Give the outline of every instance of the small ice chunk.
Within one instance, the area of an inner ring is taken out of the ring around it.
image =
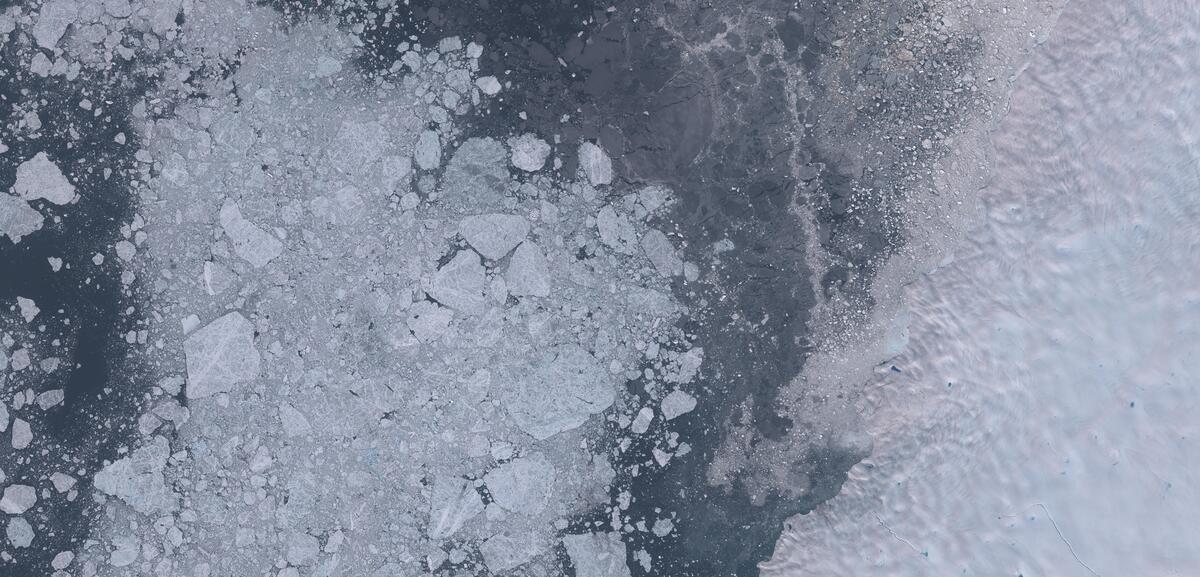
[[[74,561],[74,553],[70,551],[62,551],[53,558],[51,562],[51,567],[56,570],[60,571],[66,569]]]
[[[311,425],[305,415],[290,404],[285,402],[279,405],[279,414],[285,435],[289,438],[306,435],[311,431]]]
[[[307,566],[313,564],[316,560],[320,551],[320,545],[317,538],[306,533],[298,532],[292,534],[288,540],[286,554],[286,558],[289,563],[294,566]]]
[[[17,299],[18,307],[22,316],[27,323],[31,322],[39,314],[40,309],[33,300],[18,296]]]
[[[14,244],[19,243],[23,237],[27,236],[41,229],[45,218],[36,210],[31,207],[23,200],[13,195],[0,193],[0,234],[8,236]]]
[[[672,420],[677,417],[692,411],[696,407],[697,401],[693,396],[683,391],[676,390],[667,394],[661,402],[660,409],[663,415],[666,420]]]
[[[13,186],[13,191],[23,199],[27,201],[44,199],[54,204],[62,205],[71,202],[75,197],[75,188],[67,179],[57,165],[48,158],[45,152],[39,152],[32,158],[19,165],[16,172],[16,180]]]
[[[525,239],[529,229],[528,223],[523,216],[496,213],[470,216],[463,219],[459,226],[459,232],[476,251],[486,258],[494,261],[502,258]]]
[[[469,250],[461,250],[447,263],[432,275],[425,290],[434,299],[440,303],[456,310],[470,314],[476,314],[482,311],[485,301],[484,292],[486,281],[484,268],[477,253]]]
[[[75,0],[49,0],[43,4],[38,14],[36,22],[32,29],[32,35],[39,46],[45,49],[53,49],[71,24],[77,19],[79,7]]]
[[[50,480],[56,491],[60,493],[64,493],[72,489],[78,481],[75,478],[67,474],[59,472],[55,472],[50,476]]]
[[[31,443],[33,439],[32,431],[28,422],[19,418],[15,418],[13,422],[11,436],[12,434],[11,443],[12,447],[17,450],[22,450],[28,447]]]
[[[578,149],[578,156],[579,166],[590,183],[594,186],[606,185],[611,183],[613,178],[613,171],[611,159],[602,148],[591,142],[583,142]]]
[[[8,427],[9,412],[4,401],[0,400],[0,433],[7,431]],[[3,363],[0,363],[0,371],[3,367]],[[2,359],[2,353],[0,353],[0,359]]]
[[[674,247],[664,233],[656,229],[652,229],[644,235],[641,241],[642,249],[658,273],[663,276],[674,276],[683,273],[683,261],[678,256]]]
[[[615,395],[611,376],[590,353],[576,344],[558,345],[533,371],[511,376],[511,390],[505,391],[502,398],[506,409],[519,428],[540,441],[558,433],[579,427],[593,414],[601,412],[613,404]]]
[[[337,59],[324,54],[318,57],[315,69],[315,75],[319,78],[326,78],[338,74],[342,69],[342,63]]]
[[[257,378],[260,367],[260,357],[253,340],[254,326],[238,312],[231,312],[221,317],[187,337],[184,348],[188,378],[186,396],[191,399],[207,397],[217,393],[231,391],[236,384]]]
[[[53,64],[47,56],[41,52],[37,52],[31,60],[29,67],[29,71],[43,78],[49,77]]]
[[[428,533],[431,538],[437,540],[448,538],[462,528],[465,524],[484,510],[484,505],[480,497],[470,482],[460,477],[450,476],[443,476],[434,481],[431,499],[430,518]]]
[[[51,390],[45,391],[37,395],[36,402],[43,411],[61,403],[64,399],[64,391],[61,389],[53,389]]]
[[[62,258],[52,257],[48,257],[47,260],[50,265],[53,272],[57,272],[62,269],[63,262]]]
[[[554,488],[557,471],[552,463],[541,453],[534,453],[498,466],[484,476],[484,482],[497,505],[509,511],[531,515],[539,512],[544,509]]]
[[[533,172],[541,169],[550,153],[551,149],[549,144],[532,133],[526,133],[519,136],[510,138],[506,141],[510,150],[510,159],[514,167],[527,172]]]
[[[115,252],[122,261],[131,262],[136,254],[136,248],[134,244],[126,240],[122,240],[115,243]]]
[[[484,94],[491,96],[497,94],[502,88],[501,84],[495,76],[484,76],[476,79],[475,84]]]
[[[549,269],[546,258],[539,247],[532,243],[523,243],[517,248],[510,261],[505,278],[509,293],[516,296],[527,296],[546,297],[550,295],[551,283]]]
[[[632,255],[637,253],[638,242],[635,229],[629,219],[623,215],[617,213],[613,206],[605,206],[598,213],[596,218],[598,234],[602,243],[617,252],[628,255]]]
[[[169,442],[163,436],[155,436],[151,442],[101,470],[94,477],[95,488],[109,495],[117,497],[144,515],[173,512],[178,508],[177,497],[165,483],[163,472],[170,454]]]
[[[568,535],[563,536],[563,542],[575,570],[576,577],[630,577],[630,572],[626,562],[626,546],[616,533],[602,533],[604,534]]]
[[[260,268],[281,254],[283,250],[282,242],[272,234],[261,228],[243,217],[236,203],[231,200],[227,199],[220,210],[219,217],[220,224],[233,243],[234,252],[240,257],[248,262],[255,268]]]
[[[442,151],[438,133],[432,130],[425,130],[419,135],[414,154],[414,160],[421,169],[426,170],[431,170],[437,168],[440,164]]]
[[[27,485],[16,484],[8,486],[4,489],[2,497],[0,497],[0,510],[6,513],[14,515],[21,515],[35,505],[37,501],[37,496],[34,487]]]
[[[425,343],[433,342],[445,334],[453,317],[453,311],[426,300],[414,304],[409,309],[406,324],[418,340]]]
[[[648,431],[649,427],[652,422],[654,415],[654,411],[648,407],[643,407],[634,418],[631,427],[631,431],[635,434],[641,435]]]
[[[524,564],[536,557],[544,549],[544,545],[534,532],[515,532],[511,534],[498,534],[491,537],[479,546],[479,550],[489,571],[493,574],[500,573]]]
[[[35,535],[33,528],[23,517],[14,517],[9,520],[6,532],[9,542],[16,548],[25,548],[30,546]]]

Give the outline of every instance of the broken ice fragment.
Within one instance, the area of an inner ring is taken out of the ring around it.
[[[628,255],[637,254],[637,237],[633,226],[629,219],[623,215],[618,214],[612,206],[605,206],[598,213],[596,219],[598,233],[602,243],[617,252]]]
[[[578,149],[578,158],[579,166],[590,183],[594,186],[606,185],[611,183],[613,178],[613,172],[611,160],[602,148],[591,142],[583,142]]]
[[[220,224],[233,243],[234,252],[240,257],[248,262],[255,268],[260,268],[281,254],[283,249],[282,242],[273,235],[243,217],[236,203],[227,199],[220,210],[219,217]]]
[[[186,396],[191,399],[207,397],[217,393],[231,391],[236,384],[254,379],[258,374],[260,366],[260,357],[253,340],[254,327],[239,312],[231,312],[189,335],[184,344],[188,377]]]
[[[480,497],[471,484],[465,479],[459,477],[446,476],[437,478],[433,485],[428,533],[431,539],[444,539],[451,536],[463,527],[466,523],[484,510],[484,506]]]
[[[13,191],[23,199],[27,201],[43,199],[55,204],[62,205],[71,202],[75,196],[75,188],[66,178],[57,165],[48,158],[45,152],[39,152],[32,158],[19,165],[16,172],[16,180],[13,186]]]
[[[30,426],[28,422],[19,418],[13,420],[11,444],[14,449],[21,450],[27,448],[33,440],[33,435]]]
[[[484,76],[476,79],[476,86],[485,94],[490,96],[498,93],[502,87],[496,76]]]
[[[524,564],[532,559],[540,553],[544,547],[534,532],[518,532],[511,535],[507,534],[499,534],[492,537],[479,546],[479,550],[489,571],[494,574],[506,571]]]
[[[505,214],[486,214],[465,217],[460,223],[459,232],[473,248],[483,256],[493,261],[501,259],[526,238],[529,228],[528,222],[522,216]]]
[[[535,453],[526,457],[516,459],[495,468],[484,476],[484,481],[496,504],[508,511],[531,515],[540,511],[546,506],[555,483],[556,471],[552,463],[541,453]]]
[[[163,470],[170,455],[169,443],[166,438],[156,435],[150,443],[106,467],[94,476],[94,487],[105,493],[119,498],[127,503],[137,511],[143,514],[165,513],[175,511],[178,507],[177,497],[164,482]]]
[[[38,14],[36,22],[32,29],[32,35],[39,46],[45,49],[53,49],[71,24],[76,20],[79,8],[77,3],[73,0],[51,0],[43,4]]]
[[[453,317],[453,311],[426,300],[416,303],[409,308],[406,324],[416,338],[420,341],[426,343],[432,342],[441,337],[446,332]]]
[[[677,255],[674,247],[663,232],[652,229],[643,236],[641,243],[644,252],[658,273],[663,276],[674,276],[683,273],[683,262]]]
[[[30,546],[35,535],[32,526],[22,517],[14,517],[9,520],[6,532],[9,542],[16,548],[24,548]]]
[[[311,426],[305,415],[288,403],[282,403],[279,407],[279,414],[285,435],[290,438],[298,436],[307,435],[311,430]]]
[[[661,402],[660,409],[665,419],[670,420],[687,413],[693,410],[697,403],[696,399],[691,395],[682,391],[676,390],[666,395]]]
[[[513,167],[528,172],[533,172],[539,170],[543,167],[551,149],[549,144],[532,133],[526,133],[516,137],[508,138],[507,143],[511,151],[510,156]]]
[[[524,243],[518,247],[511,260],[505,276],[508,292],[516,296],[528,296],[545,297],[549,296],[551,285],[549,269],[546,258],[539,247],[532,243]]]
[[[291,534],[288,540],[286,555],[287,562],[294,566],[305,566],[310,565],[317,559],[320,549],[319,541],[313,536],[306,533],[298,533]]]
[[[17,296],[18,307],[22,316],[27,323],[32,322],[33,319],[39,314],[40,310],[32,299]]]
[[[6,513],[14,515],[18,515],[22,514],[34,506],[37,502],[37,498],[35,490],[32,486],[26,485],[11,485],[4,489],[2,497],[0,497],[0,510]]]
[[[513,375],[509,390],[502,397],[506,409],[519,428],[540,441],[558,433],[579,427],[593,414],[603,411],[614,402],[615,395],[609,374],[592,355],[576,344],[559,345],[536,369],[527,374]]]
[[[54,389],[37,394],[36,402],[43,411],[61,403],[64,399],[64,391],[61,389]]]
[[[74,553],[70,551],[62,551],[53,558],[51,562],[51,567],[56,570],[60,571],[65,569],[71,564],[74,559]]]
[[[45,218],[36,210],[29,206],[26,202],[15,196],[8,194],[0,194],[0,234],[8,236],[14,244],[20,242],[22,238],[41,229]]]
[[[50,476],[50,480],[56,491],[63,494],[73,488],[77,481],[74,477],[60,472],[55,472]]]
[[[484,303],[485,271],[477,254],[469,250],[460,250],[452,260],[443,266],[433,275],[425,290],[429,295],[440,303],[457,310],[470,314],[476,314],[482,311]]]
[[[631,426],[631,431],[635,434],[643,434],[648,431],[650,425],[654,417],[654,413],[652,409],[648,407],[642,407],[634,419]]]
[[[440,166],[441,152],[441,146],[438,133],[431,130],[425,130],[419,135],[414,154],[414,160],[421,169],[426,170],[431,170]]]
[[[626,562],[626,545],[620,539],[619,535],[612,533],[576,535],[564,535],[563,542],[575,570],[576,577],[630,577],[630,572]]]

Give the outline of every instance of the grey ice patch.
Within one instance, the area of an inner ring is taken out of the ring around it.
[[[615,396],[609,374],[590,353],[574,344],[556,346],[551,358],[546,359],[532,372],[513,376],[512,388],[503,398],[506,409],[519,428],[540,441],[558,433],[579,427],[593,414],[599,413],[613,404]]]
[[[594,186],[606,185],[611,183],[613,178],[613,172],[611,159],[602,148],[590,142],[583,142],[578,149],[578,159],[580,168],[586,176],[589,182]]]
[[[670,420],[694,410],[697,400],[691,395],[682,391],[676,390],[666,395],[661,402],[660,409],[665,419]]]
[[[274,235],[259,227],[243,217],[236,203],[227,199],[220,210],[219,217],[220,224],[233,243],[234,252],[240,257],[248,262],[255,268],[261,268],[282,253],[283,245]]]
[[[484,476],[484,481],[496,504],[508,511],[530,515],[537,513],[544,509],[553,490],[557,472],[552,463],[542,453],[534,453],[526,457],[516,459],[495,468]]]
[[[40,313],[40,309],[32,299],[17,296],[18,308],[22,316],[27,323],[31,322]]]
[[[14,244],[19,243],[23,237],[27,236],[41,229],[44,223],[44,217],[20,198],[9,194],[0,194],[0,233],[9,237]]]
[[[13,422],[11,436],[11,445],[13,449],[22,450],[28,447],[32,442],[33,436],[30,424],[24,420],[16,417]]]
[[[409,309],[406,324],[416,338],[423,343],[433,342],[445,334],[453,317],[453,311],[449,309],[428,301],[421,301],[412,305]]]
[[[416,145],[414,155],[414,160],[419,167],[424,170],[431,170],[437,168],[440,164],[442,151],[439,136],[436,131],[426,130],[419,135]]]
[[[279,407],[279,415],[285,435],[290,438],[309,434],[311,431],[311,426],[305,415],[288,403],[282,403]]]
[[[449,307],[468,314],[477,314],[482,311],[484,303],[485,271],[477,254],[469,250],[461,250],[447,263],[432,275],[425,290],[432,298]]]
[[[445,476],[436,479],[433,485],[428,533],[431,539],[444,539],[451,536],[463,527],[466,523],[484,510],[484,504],[472,485],[467,480],[460,477]]]
[[[257,378],[260,367],[260,357],[253,340],[253,325],[238,312],[231,312],[189,335],[184,344],[188,377],[186,396],[190,399],[203,398],[217,393],[230,391],[236,384]]]
[[[635,417],[631,425],[631,431],[635,434],[640,435],[646,433],[649,429],[654,417],[654,410],[648,407],[642,407]]]
[[[641,244],[643,251],[658,273],[663,276],[674,276],[683,273],[683,262],[678,256],[674,247],[664,233],[653,228],[642,237]]]
[[[630,572],[626,562],[626,546],[615,533],[602,533],[604,534],[568,535],[563,536],[563,543],[575,569],[576,577],[630,577]]]
[[[79,7],[74,0],[50,0],[42,5],[32,30],[32,35],[39,46],[45,49],[53,49],[71,24],[77,19]]]
[[[498,214],[471,215],[465,218],[459,224],[459,232],[474,249],[486,258],[494,261],[502,258],[525,239],[529,229],[529,225],[525,218],[518,215]]]
[[[510,155],[513,166],[527,172],[534,172],[542,168],[551,151],[550,145],[532,133],[527,133],[507,139],[507,143],[511,151]]]
[[[286,553],[286,558],[289,564],[293,566],[307,566],[313,564],[316,560],[320,552],[320,544],[317,538],[306,533],[296,532],[291,535],[288,539]]]
[[[46,410],[59,404],[64,400],[65,396],[63,389],[52,389],[38,394],[36,398],[36,403],[42,410]]]
[[[517,248],[510,261],[505,280],[509,293],[516,296],[527,296],[546,297],[550,295],[551,284],[549,268],[545,256],[537,245],[532,243],[524,243]]]
[[[75,188],[67,179],[57,165],[48,158],[45,152],[39,152],[35,156],[18,166],[13,191],[24,200],[29,201],[43,199],[54,204],[63,205],[72,201],[75,197]]]
[[[479,78],[475,82],[477,87],[485,94],[491,96],[497,94],[502,88],[501,84],[495,76],[484,76]]]
[[[145,514],[166,513],[175,511],[178,507],[177,498],[164,482],[163,470],[170,455],[170,450],[168,440],[161,436],[155,436],[150,443],[106,467],[95,475],[94,486],[101,491],[124,501],[140,513]]]
[[[13,515],[20,515],[24,513],[35,505],[37,501],[37,496],[34,487],[27,485],[14,484],[9,486],[4,489],[2,497],[0,497],[0,511]]]
[[[519,532],[514,535],[502,534],[494,535],[478,547],[488,569],[494,574],[502,572],[515,568],[528,562],[541,553],[544,547],[536,535],[530,532]]]
[[[637,253],[638,242],[636,232],[632,224],[627,217],[618,213],[612,206],[605,206],[598,213],[596,219],[598,233],[602,243],[620,254],[633,255]]]
[[[511,180],[508,169],[508,154],[504,146],[498,141],[488,138],[471,138],[463,142],[454,153],[446,169],[443,181],[443,188],[446,198],[464,202],[471,202],[477,205],[499,208]]]
[[[35,536],[32,526],[22,517],[14,517],[9,520],[6,530],[6,536],[14,548],[25,548],[30,546]]]

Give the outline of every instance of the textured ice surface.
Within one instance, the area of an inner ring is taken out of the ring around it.
[[[590,415],[602,411],[614,402],[614,394],[608,373],[591,354],[577,345],[561,345],[545,353],[535,369],[529,373],[511,375],[502,386],[511,387],[505,396],[504,404],[509,414],[521,429],[540,440],[582,425]]]
[[[40,152],[18,166],[16,172],[16,180],[13,186],[13,191],[22,198],[29,201],[43,199],[51,203],[60,205],[68,203],[75,197],[75,188],[67,179],[57,164],[50,160],[45,152]]]
[[[1194,376],[1200,338],[1200,235],[1194,134],[1200,129],[1200,103],[1194,98],[1200,81],[1200,13],[1186,2],[1131,3],[1072,3],[1018,84],[1010,115],[996,134],[995,180],[983,193],[983,220],[945,265],[910,288],[909,343],[877,376],[871,395],[875,455],[854,470],[844,493],[811,515],[794,519],[765,575],[1187,575],[1200,566],[1200,553],[1192,526],[1200,504],[1194,463],[1199,457],[1195,411],[1200,399]]]
[[[23,238],[41,229],[45,220],[40,213],[31,207],[23,200],[9,194],[1,194],[0,199],[0,233],[9,237],[13,243],[17,243]]]
[[[187,398],[201,398],[228,391],[238,384],[254,379],[259,373],[260,357],[253,340],[254,327],[240,313],[232,312],[217,319],[188,336],[185,345],[188,379],[186,387]]]

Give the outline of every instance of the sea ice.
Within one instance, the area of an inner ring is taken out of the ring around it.
[[[35,535],[33,528],[23,517],[13,517],[9,521],[6,532],[9,542],[16,548],[24,548],[30,546]]]
[[[613,171],[611,159],[602,148],[590,142],[583,142],[578,149],[578,157],[579,165],[590,183],[594,186],[606,185],[611,183],[613,178]]]
[[[414,156],[414,160],[419,167],[424,170],[431,170],[437,168],[440,164],[442,151],[438,133],[431,130],[426,130],[421,133],[416,144]]]
[[[23,238],[41,229],[44,222],[44,217],[20,198],[9,194],[0,194],[0,233],[9,237],[14,244],[18,243]]]
[[[541,169],[550,153],[551,149],[549,144],[532,133],[526,133],[519,136],[508,138],[507,143],[511,152],[511,161],[514,167],[527,172],[534,172]]]
[[[693,410],[697,403],[696,399],[691,395],[682,391],[676,390],[667,394],[661,402],[660,409],[665,419],[670,420],[687,413]]]
[[[506,510],[526,514],[534,514],[542,510],[546,505],[553,489],[556,478],[556,471],[552,463],[541,453],[535,453],[500,465],[484,476],[484,481],[495,503]]]
[[[619,535],[612,533],[601,533],[603,534],[567,535],[563,536],[563,543],[574,567],[576,577],[630,577],[630,572],[626,562],[626,545],[620,539]]]
[[[481,312],[484,304],[485,272],[478,255],[470,250],[461,250],[447,263],[432,275],[425,290],[432,298],[449,307],[468,314],[476,314]]]
[[[445,476],[436,479],[433,485],[428,533],[431,539],[443,539],[451,536],[463,527],[466,523],[484,510],[484,505],[480,497],[470,482],[460,477]]]
[[[243,217],[236,203],[227,199],[220,210],[219,217],[220,224],[233,243],[234,252],[240,257],[248,262],[255,268],[261,268],[282,253],[283,247],[282,242],[273,235]]]
[[[469,216],[460,221],[459,232],[474,249],[486,258],[494,261],[502,258],[525,239],[529,229],[529,225],[525,218],[518,215],[501,214],[497,213]]]
[[[168,439],[156,435],[151,442],[101,470],[94,476],[94,485],[98,490],[121,499],[142,514],[168,513],[178,509],[177,498],[164,481],[163,470],[170,455]]]
[[[549,358],[531,372],[513,376],[512,388],[503,399],[508,412],[519,428],[540,441],[558,433],[579,427],[593,414],[601,412],[612,404],[615,396],[608,374],[594,357],[578,345],[568,344],[556,347]]]
[[[192,333],[184,343],[188,380],[185,394],[191,399],[207,397],[217,393],[230,391],[236,384],[254,379],[258,374],[260,366],[260,357],[253,340],[254,327],[239,312],[231,312]]]
[[[2,497],[0,497],[0,510],[11,515],[21,515],[35,505],[37,501],[36,491],[32,486],[26,485],[15,484],[9,486],[4,489]]]
[[[532,243],[524,243],[519,246],[513,255],[505,276],[508,292],[516,296],[527,296],[546,297],[550,295],[551,282],[548,264],[544,255],[539,247]]]
[[[39,152],[35,156],[18,166],[13,191],[23,199],[27,201],[43,199],[54,204],[62,205],[71,202],[75,196],[75,188],[67,179],[57,165],[48,158],[45,152]]]

